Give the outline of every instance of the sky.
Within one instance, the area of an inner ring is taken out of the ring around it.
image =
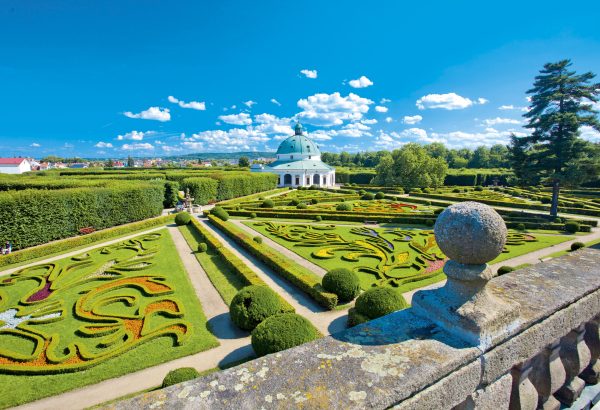
[[[584,0],[572,8],[558,1],[368,1],[170,1],[115,1],[1,0],[0,13],[0,156],[43,156],[47,155],[121,158],[129,155],[154,157],[203,152],[272,151],[292,132],[291,127],[299,120],[324,152],[396,149],[409,142],[428,143],[438,141],[455,148],[506,143],[511,132],[524,136],[522,115],[527,108],[526,92],[544,63],[570,58],[576,71],[600,73],[600,2]],[[584,128],[582,137],[600,142],[600,134]]]

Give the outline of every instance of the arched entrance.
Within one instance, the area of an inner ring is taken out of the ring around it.
[[[285,174],[284,177],[284,185],[291,185],[292,183],[292,175],[290,174]]]
[[[313,184],[316,185],[320,185],[320,176],[319,174],[315,174],[313,177]]]

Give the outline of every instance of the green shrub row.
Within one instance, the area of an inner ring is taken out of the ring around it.
[[[356,183],[359,184],[369,184],[376,175],[375,171],[371,172],[352,172],[337,170],[335,177],[335,182],[338,184]]]
[[[205,177],[194,177],[192,178],[186,178],[181,181],[181,186],[182,190],[187,191],[189,188],[190,196],[194,199],[194,203],[204,205],[216,201],[217,195],[217,188],[219,184],[217,180]]]
[[[163,209],[164,189],[163,184],[147,183],[115,183],[109,188],[96,187],[92,188],[73,188],[58,190],[36,190],[8,191],[0,193],[0,242],[10,241],[16,250],[77,235],[80,229],[90,227],[97,230],[141,220],[160,215]]]
[[[333,309],[337,304],[337,295],[322,290],[321,280],[318,276],[306,269],[292,262],[284,256],[268,247],[255,242],[251,236],[242,231],[230,222],[225,222],[209,214],[208,218],[213,224],[257,258],[283,277],[313,298],[316,302],[329,309]]]
[[[191,196],[195,198],[195,203],[203,205],[213,201],[220,201],[249,195],[274,189],[277,184],[277,175],[268,173],[221,173],[217,174],[208,174],[205,176],[189,178],[189,177],[181,179],[181,185],[184,190],[189,188]]]
[[[0,255],[0,267],[23,262],[57,253],[71,250],[78,247],[113,238],[125,235],[129,233],[151,228],[157,226],[168,224],[174,220],[174,216],[170,215],[145,220],[114,227],[94,232],[90,234],[61,240],[13,252],[7,255]]]

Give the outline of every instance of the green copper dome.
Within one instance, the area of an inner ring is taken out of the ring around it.
[[[292,136],[284,140],[279,147],[276,154],[289,155],[297,154],[300,155],[311,155],[320,156],[321,154],[317,145],[310,139],[303,135],[303,131],[302,126],[298,123],[295,127],[295,135]]]

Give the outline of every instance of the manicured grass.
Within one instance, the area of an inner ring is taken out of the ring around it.
[[[0,407],[9,407],[136,371],[144,368],[209,349],[218,345],[218,341],[208,330],[205,317],[189,279],[166,228],[151,234],[154,240],[145,235],[127,242],[127,247],[118,244],[92,251],[75,259],[67,258],[57,261],[51,282],[51,295],[36,293],[41,284],[36,280],[18,280],[13,283],[6,283],[8,278],[44,277],[43,264],[18,274],[3,277],[0,283],[0,313],[12,308],[19,308],[19,314],[43,308],[45,314],[55,314],[54,319],[38,323],[33,319],[19,325],[17,329],[24,335],[29,329],[46,339],[53,335],[61,335],[47,351],[58,357],[60,366],[69,372],[58,373],[57,365],[43,360],[37,362],[27,359],[16,367],[5,361],[0,364]],[[26,353],[28,344],[4,331],[0,331],[0,350]],[[80,361],[64,360],[68,354],[67,346],[73,344],[91,354]],[[20,299],[37,294],[35,301],[25,306],[19,303]],[[5,374],[12,368],[12,372],[26,372],[30,374]],[[142,328],[130,327],[142,320]],[[82,338],[82,330],[89,334]]]
[[[565,255],[571,253],[570,249],[567,250],[559,251],[551,254],[546,257],[548,258],[554,258]],[[595,239],[597,240],[590,241],[585,243],[586,247],[591,247],[595,245],[599,245],[600,243],[600,239]]]
[[[194,253],[197,259],[205,271],[210,280],[217,290],[226,304],[229,305],[236,293],[245,286],[245,282],[227,265],[223,262],[220,256],[210,248],[205,252],[197,252],[198,243],[203,241],[198,232],[189,225],[179,226],[179,228],[191,249],[195,251]]]
[[[268,237],[310,261],[328,270],[341,267],[353,269],[358,275],[361,282],[361,287],[365,290],[374,285],[390,285],[402,293],[434,283],[444,278],[441,268],[444,256],[436,245],[429,239],[433,237],[431,230],[403,228],[399,229],[365,227],[359,231],[351,227],[331,225],[329,229],[324,229],[328,224],[305,224],[296,225],[276,223],[270,226],[265,223],[245,221],[246,225]],[[544,235],[535,235],[538,241],[525,241],[521,244],[508,246],[508,251],[489,263],[495,263],[572,239],[572,236]],[[415,245],[421,248],[421,252],[415,251]]]

